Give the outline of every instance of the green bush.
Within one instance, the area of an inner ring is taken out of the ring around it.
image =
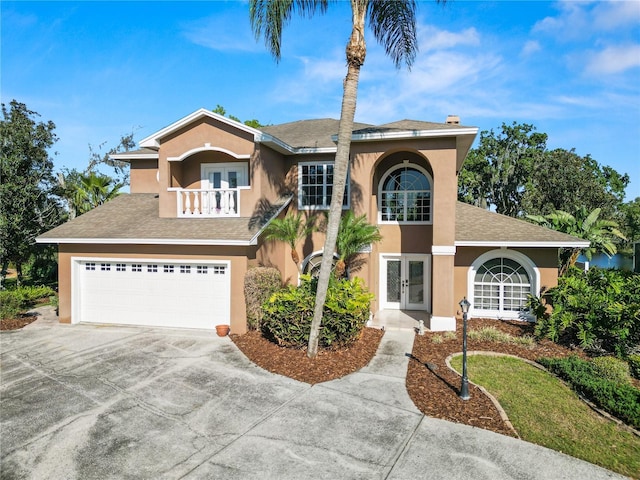
[[[0,291],[0,317],[2,320],[17,317],[21,312],[23,302],[22,297],[17,290],[6,290],[4,291]]]
[[[596,374],[605,379],[618,383],[629,383],[630,377],[629,365],[624,361],[612,356],[595,357],[591,362],[591,364]]]
[[[301,348],[307,345],[312,323],[317,280],[303,275],[299,288],[291,286],[273,294],[263,307],[264,311],[262,330],[264,336],[280,345]],[[327,293],[318,343],[322,348],[347,346],[357,339],[369,318],[372,295],[368,292],[359,278],[351,280],[332,280]]]
[[[574,356],[561,359],[540,359],[539,362],[551,371],[569,383],[572,389],[601,408],[635,428],[640,428],[640,390],[627,383],[619,383],[600,377],[592,363]]]
[[[536,336],[546,337],[556,342],[560,341],[576,344],[593,351],[611,353],[622,358],[632,353],[640,342],[640,274],[610,269],[601,269],[594,267],[586,273],[574,268],[558,280],[558,286],[546,291],[545,298],[554,307],[550,315],[538,313],[538,322],[536,326]]]
[[[247,271],[244,282],[244,291],[246,306],[248,328],[255,330],[260,329],[263,315],[262,305],[270,298],[273,293],[281,289],[282,285],[281,275],[278,269],[271,267],[256,267]]]
[[[0,291],[0,319],[14,318],[34,305],[36,301],[44,298],[48,298],[55,295],[55,291],[49,287],[43,286],[25,286],[10,290]]]
[[[631,376],[637,379],[640,379],[640,355],[630,355],[627,360],[628,360],[628,363]]]

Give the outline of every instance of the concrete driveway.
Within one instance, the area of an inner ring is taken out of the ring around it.
[[[229,339],[207,332],[79,325],[66,326],[40,320],[22,330],[0,333],[1,351],[1,479],[176,479],[180,478],[263,479],[579,479],[622,478],[606,470],[547,449],[487,431],[425,417],[412,404],[405,391],[406,351],[410,351],[411,333],[387,331],[377,356],[367,368],[342,379],[312,386],[269,373],[250,363]]]

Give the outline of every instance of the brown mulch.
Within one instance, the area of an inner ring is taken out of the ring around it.
[[[471,399],[464,401],[458,397],[461,377],[446,367],[445,359],[451,354],[461,352],[462,334],[462,321],[458,319],[456,339],[435,343],[431,340],[435,336],[443,336],[442,332],[429,332],[422,336],[416,336],[407,374],[406,385],[408,393],[418,409],[426,415],[473,426],[513,436],[512,432],[503,421],[493,403],[474,385],[469,385]],[[336,350],[321,350],[316,359],[310,360],[306,355],[306,350],[293,349],[280,347],[262,337],[258,332],[251,331],[243,335],[231,335],[231,339],[252,362],[269,371],[311,384],[332,380],[353,372],[365,366],[376,353],[383,331],[366,327],[361,338],[352,347]],[[533,348],[494,342],[482,342],[468,340],[468,351],[479,350],[511,354],[534,361],[541,357],[562,357],[573,354],[583,356],[581,351],[567,348],[546,340],[541,341]],[[522,322],[482,319],[471,319],[468,323],[468,330],[491,326],[515,336],[532,335],[534,325]]]
[[[16,318],[12,318],[4,319],[0,320],[0,330],[16,330],[22,328],[27,325],[35,321],[38,317],[34,314],[23,314]]]
[[[348,347],[328,350],[320,349],[315,359],[308,359],[306,349],[297,349],[281,347],[267,340],[258,331],[250,331],[243,335],[230,335],[231,339],[246,356],[254,363],[270,372],[286,376],[305,383],[314,384],[336,379],[365,367],[374,356],[384,332],[373,328],[365,328],[360,338],[353,344]]]

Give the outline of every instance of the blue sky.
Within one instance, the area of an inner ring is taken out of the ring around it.
[[[350,9],[347,1],[332,5],[328,14],[310,20],[295,18],[284,31],[282,59],[277,64],[251,33],[246,1],[156,2],[1,2],[1,102],[16,99],[55,123],[59,140],[54,147],[56,168],[87,166],[90,145],[115,145],[122,134],[134,131],[137,141],[197,109],[221,106],[243,120],[255,118],[267,125],[309,118],[339,118],[342,81],[346,71],[343,51],[350,31]],[[378,124],[407,118],[443,122],[448,114],[459,114],[463,124],[498,131],[502,123],[530,123],[549,136],[548,147],[572,149],[631,176],[626,199],[640,197],[640,1],[489,2],[450,0],[445,6],[419,1],[418,22],[420,52],[411,71],[396,70],[369,32],[367,61],[362,69],[356,121]]]

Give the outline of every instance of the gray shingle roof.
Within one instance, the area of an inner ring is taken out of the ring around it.
[[[318,148],[335,147],[336,143],[332,140],[332,136],[338,133],[339,120],[331,119],[317,119],[313,120],[305,120],[263,127],[260,130],[284,142],[294,148]],[[371,127],[371,125],[360,123],[354,123],[354,128],[359,129]]]
[[[584,240],[521,220],[513,218],[460,202],[458,202],[456,208],[456,229],[455,240],[457,245],[461,242],[478,243],[482,242],[491,243],[502,243],[506,246],[510,244],[545,243],[569,246],[578,242],[584,243]]]
[[[95,243],[102,241],[109,243],[146,243],[237,244],[250,244],[262,228],[290,201],[290,197],[280,199],[266,212],[255,217],[209,218],[204,219],[188,218],[158,218],[158,197],[154,194],[123,194],[102,206],[76,218],[41,235],[37,240],[41,243],[57,243],[64,239],[70,242]],[[500,243],[505,245],[538,243],[550,246],[571,245],[583,240],[523,221],[458,202],[456,209],[456,244]]]
[[[37,240],[41,243],[54,243],[62,239],[74,241],[85,240],[87,244],[94,240],[96,244],[101,240],[112,240],[108,243],[124,243],[128,240],[134,240],[138,243],[168,243],[217,244],[249,244],[264,225],[273,218],[275,214],[291,200],[284,197],[259,217],[208,218],[201,219],[193,218],[159,218],[158,213],[158,198],[156,194],[123,194],[101,206],[51,230],[41,235]]]

